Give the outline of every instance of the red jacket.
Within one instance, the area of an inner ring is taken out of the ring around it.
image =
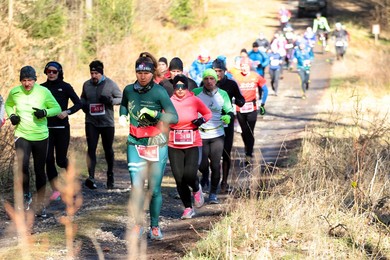
[[[198,118],[198,112],[204,118],[206,122],[212,117],[211,110],[197,97],[191,92],[189,92],[182,98],[178,98],[175,94],[171,98],[172,102],[178,114],[178,123],[170,125],[169,139],[168,146],[179,149],[186,149],[188,148],[202,146],[202,140],[199,132],[196,125],[192,123],[193,120]],[[192,143],[182,144],[175,144],[175,130],[193,130]]]

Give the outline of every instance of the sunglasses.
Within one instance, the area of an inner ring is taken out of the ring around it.
[[[48,69],[46,70],[46,74],[57,74],[58,72],[58,70],[54,70]]]
[[[175,87],[176,90],[182,89],[181,90],[187,89],[187,87],[183,84],[176,84]]]

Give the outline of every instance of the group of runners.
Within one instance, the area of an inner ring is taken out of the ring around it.
[[[184,209],[181,219],[193,218],[196,208],[202,207],[205,202],[204,194],[209,193],[207,203],[219,204],[218,194],[228,192],[232,189],[228,182],[231,163],[231,153],[234,136],[234,120],[238,121],[245,150],[245,158],[242,162],[242,167],[251,167],[253,162],[254,132],[258,114],[264,115],[268,92],[264,73],[268,68],[272,90],[278,95],[278,82],[285,68],[290,69],[292,62],[296,62],[298,74],[301,78],[302,98],[309,87],[310,62],[313,58],[313,30],[308,29],[302,37],[295,35],[287,20],[283,25],[283,32],[277,32],[269,43],[262,33],[252,45],[252,51],[242,49],[233,66],[228,71],[225,56],[221,55],[212,60],[207,51],[203,49],[198,57],[189,67],[188,74],[184,70],[184,64],[178,56],[169,61],[163,57],[158,60],[148,52],[141,53],[135,63],[136,81],[121,90],[116,83],[104,74],[104,64],[96,59],[89,64],[91,78],[84,82],[80,99],[69,83],[65,83],[62,65],[55,61],[48,62],[44,68],[48,80],[38,85],[35,69],[29,65],[20,69],[20,85],[12,88],[5,102],[0,100],[1,126],[5,120],[3,105],[15,130],[15,144],[18,168],[23,174],[24,210],[34,209],[36,216],[46,217],[46,179],[50,182],[52,190],[50,200],[59,200],[61,196],[56,181],[58,174],[56,165],[67,170],[69,164],[67,154],[70,138],[69,116],[81,109],[85,114],[85,131],[87,143],[87,159],[88,177],[83,184],[90,189],[99,188],[95,179],[96,151],[100,136],[107,165],[106,189],[115,189],[114,174],[114,154],[113,145],[115,133],[114,106],[119,105],[119,125],[129,129],[127,140],[127,162],[132,187],[130,203],[135,222],[131,234],[138,236],[142,235],[144,218],[143,208],[145,200],[149,200],[150,221],[149,238],[156,240],[164,238],[158,223],[162,204],[161,185],[167,161],[169,162]],[[37,193],[32,207],[33,196],[30,190],[29,162],[31,153],[33,157]],[[148,185],[146,192],[144,188],[146,180]],[[69,99],[74,104],[68,107]],[[199,180],[198,171],[202,174]]]

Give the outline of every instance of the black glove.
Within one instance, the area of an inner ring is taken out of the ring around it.
[[[34,108],[33,106],[34,111],[35,109],[34,115],[39,119],[44,118],[42,117],[46,117],[47,113],[45,109]]]
[[[204,123],[205,123],[205,119],[203,117],[199,117],[201,118],[198,118],[194,120],[191,121],[192,123],[198,127]]]
[[[9,119],[10,119],[10,120],[12,124],[12,125],[16,125],[20,123],[20,117],[14,114],[12,114]]]
[[[265,108],[264,107],[265,104],[263,102],[260,107],[259,112],[260,115],[264,115],[266,112]]]
[[[112,103],[112,97],[110,96],[106,96],[102,95],[101,97],[100,95],[99,101],[104,104],[111,105]]]

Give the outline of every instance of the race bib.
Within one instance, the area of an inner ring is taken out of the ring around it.
[[[290,43],[285,45],[286,49],[288,49],[293,48],[293,44]]]
[[[89,109],[90,116],[91,115],[93,116],[98,115],[104,115],[105,113],[105,108],[104,104],[100,103],[96,103],[94,104],[90,104]]]
[[[288,16],[286,15],[282,15],[280,19],[281,22],[284,23],[288,22],[289,20]]]
[[[342,47],[344,45],[343,41],[336,41],[335,45],[338,47]]]
[[[174,130],[174,144],[180,145],[193,144],[193,130]]]
[[[241,113],[248,113],[254,111],[254,103],[252,102],[247,102],[244,104],[245,105],[241,107],[240,110]]]
[[[279,66],[280,64],[280,60],[278,59],[273,59],[270,61],[270,65],[273,66]]]
[[[139,157],[149,161],[159,161],[159,146],[157,145],[147,146],[139,145],[135,145],[135,147],[137,151]]]

